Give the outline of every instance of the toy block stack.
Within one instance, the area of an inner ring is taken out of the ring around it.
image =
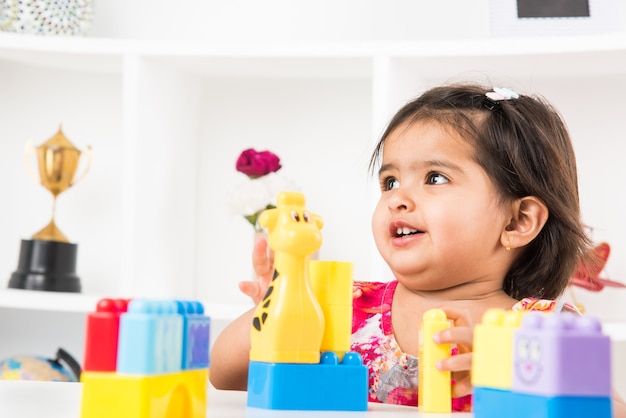
[[[599,320],[590,316],[581,316],[566,312],[559,314],[549,314],[537,312],[529,312],[523,315],[519,328],[504,326],[498,331],[493,322],[493,313],[487,312],[481,326],[492,329],[482,331],[476,330],[474,338],[474,361],[472,369],[472,376],[474,387],[474,417],[479,418],[502,417],[504,412],[507,417],[560,418],[581,418],[585,417],[608,418],[612,417],[611,390],[611,343],[609,337],[603,334]]]
[[[204,314],[204,306],[197,301],[133,299],[103,299],[97,304],[96,311],[88,314],[87,320],[84,371],[81,377],[83,387],[81,418],[174,418],[202,418],[206,417],[207,383],[210,364],[209,357],[210,318]]]
[[[502,417],[509,411],[510,403],[513,396],[512,389],[513,340],[515,330],[520,326],[524,311],[507,311],[500,309],[490,309],[483,314],[482,322],[476,325],[474,332],[472,367],[473,403],[473,410],[475,417],[488,418]]]
[[[257,307],[251,327],[251,346],[248,378],[247,407],[280,410],[367,411],[368,375],[360,354],[349,351],[352,315],[352,263],[310,260],[310,255],[319,249],[322,241],[320,231],[323,224],[321,217],[308,211],[304,206],[305,200],[302,194],[294,192],[280,192],[277,198],[277,207],[263,212],[258,220],[268,231],[269,244],[274,253],[275,272],[265,297]]]

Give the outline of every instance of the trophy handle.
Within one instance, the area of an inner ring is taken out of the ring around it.
[[[81,174],[74,180],[72,182],[70,186],[72,186],[76,184],[81,181],[85,177],[89,170],[91,166],[93,159],[93,151],[91,146],[89,145],[86,150],[87,158],[88,158],[87,165]]]
[[[24,161],[27,172],[36,183],[41,183],[32,167],[31,162],[32,157],[35,153],[36,148],[33,141],[31,140],[26,143],[24,153]]]

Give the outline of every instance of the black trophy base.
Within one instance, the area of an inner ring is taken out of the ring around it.
[[[80,279],[75,272],[76,268],[77,244],[53,241],[39,240],[21,240],[20,252],[17,270],[12,273],[8,286],[9,288],[35,290],[80,293],[81,289]]]

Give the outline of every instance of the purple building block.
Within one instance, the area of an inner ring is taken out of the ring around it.
[[[513,375],[512,390],[516,392],[546,396],[582,396],[611,397],[611,349],[609,337],[602,334],[601,323],[591,316],[581,316],[570,313],[552,314],[529,312],[522,321],[522,326],[515,332],[513,359]]]
[[[204,312],[204,307],[201,302],[193,300],[177,300],[177,311],[183,318],[182,362],[181,369],[184,370],[201,369],[210,367],[210,355],[209,351],[210,341],[210,317],[206,316]]]

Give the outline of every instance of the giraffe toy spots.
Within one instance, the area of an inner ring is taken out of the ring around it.
[[[309,257],[322,246],[321,230],[323,223],[322,217],[306,210],[304,194],[296,192],[280,192],[277,197],[277,207],[263,212],[258,220],[263,227],[268,229],[268,244],[274,252],[275,273],[265,296],[256,309],[251,330],[251,346],[250,361],[293,363],[318,363],[320,359],[320,349],[324,332],[324,318],[322,310],[311,289],[309,282]]]

